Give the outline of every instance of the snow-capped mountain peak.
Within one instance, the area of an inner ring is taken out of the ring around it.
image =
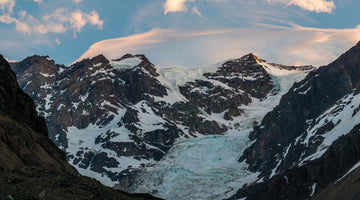
[[[48,67],[61,72],[43,81],[28,80],[29,75],[36,65],[27,66],[23,61],[18,63],[13,67],[28,69],[19,71],[18,76],[20,84],[34,99],[38,106],[37,111],[47,119],[51,137],[67,154],[69,162],[77,168],[81,173],[96,178],[106,185],[123,184],[127,177],[131,177],[135,168],[142,168],[163,158],[174,145],[182,141],[186,145],[186,141],[191,138],[204,137],[208,135],[230,135],[240,133],[241,144],[246,143],[248,132],[241,132],[260,122],[263,116],[274,107],[280,100],[281,95],[285,93],[296,80],[301,80],[311,69],[277,76],[268,72],[270,68],[279,69],[273,64],[266,63],[253,54],[249,54],[237,59],[231,59],[213,66],[188,69],[184,68],[159,68],[154,65],[143,55],[136,55],[126,54],[118,59],[110,60],[102,55],[89,59],[85,59],[69,67],[65,68],[52,64]],[[231,157],[233,163],[237,161],[236,157]],[[290,67],[281,70],[289,71]]]
[[[266,62],[265,60],[261,59],[256,55],[254,53],[250,53],[240,58],[239,60],[244,61],[251,62],[255,62],[253,63],[257,62],[259,63]]]

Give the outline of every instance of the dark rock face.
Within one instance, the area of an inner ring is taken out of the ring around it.
[[[359,80],[360,66],[360,45],[358,44],[338,59],[329,65],[312,72],[302,81],[294,85],[287,94],[283,96],[279,105],[271,112],[265,116],[259,128],[251,133],[251,138],[257,140],[244,154],[242,158],[246,160],[250,165],[250,169],[254,171],[262,171],[264,175],[270,175],[270,171],[275,168],[277,164],[277,160],[283,160],[275,171],[282,171],[291,167],[302,159],[316,152],[318,146],[323,139],[321,135],[334,127],[333,122],[325,123],[311,139],[308,146],[301,143],[305,141],[307,130],[316,124],[316,119],[324,112],[335,104],[338,100],[351,93],[357,94],[359,90],[360,78]],[[292,144],[286,157],[279,157],[291,143]],[[298,137],[300,142],[295,142]]]
[[[253,171],[260,171],[264,177],[264,182],[251,185],[239,190],[233,199],[245,197],[249,199],[306,199],[320,191],[330,191],[336,181],[340,178],[360,160],[359,153],[360,122],[358,112],[360,73],[360,42],[346,53],[330,64],[310,73],[303,81],[296,83],[282,98],[279,105],[271,112],[265,116],[260,126],[255,127],[250,139],[256,140],[244,153],[240,160],[249,163],[249,169]],[[341,197],[345,199],[352,199],[357,190],[350,191],[345,191]],[[327,195],[323,192],[314,199],[320,199]],[[332,196],[339,196],[332,192]]]
[[[148,195],[131,195],[102,186],[100,183],[92,179],[80,176],[77,171],[66,162],[65,155],[47,136],[47,129],[44,118],[37,116],[33,100],[21,90],[17,83],[15,73],[11,71],[10,66],[0,54],[0,149],[1,153],[0,158],[0,198],[3,199],[11,197],[15,199],[50,199],[55,197],[59,199],[156,199]]]
[[[238,192],[232,199],[238,199],[244,197],[248,199],[260,200],[261,199],[300,199],[307,199],[319,191],[326,189],[334,184],[360,160],[360,125],[357,125],[346,135],[339,138],[327,151],[321,158],[307,163],[305,165],[288,169],[277,175],[268,181],[245,187]],[[352,199],[353,192],[341,195],[343,199]]]
[[[209,114],[214,113],[220,113],[228,109],[226,113],[227,119],[231,119],[232,116],[236,117],[242,114],[238,107],[242,105],[248,105],[251,101],[251,96],[260,99],[265,98],[274,87],[271,77],[262,66],[257,63],[257,57],[253,54],[249,54],[241,58],[226,62],[214,73],[205,73],[204,75],[208,80],[197,80],[194,82],[189,82],[179,88],[182,95],[183,95],[193,103],[200,107]],[[223,84],[222,85],[212,80],[216,80]]]
[[[41,167],[59,172],[67,172],[71,174],[76,174],[76,172],[73,168],[66,164],[64,155],[47,137],[47,128],[45,122],[45,120],[37,115],[34,105],[33,100],[19,88],[16,79],[16,75],[11,70],[9,65],[4,58],[0,56],[0,112],[1,116],[0,117],[1,144],[0,146],[2,150],[0,169],[6,172],[11,172],[29,166]]]

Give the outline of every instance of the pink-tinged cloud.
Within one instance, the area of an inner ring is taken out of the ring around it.
[[[7,24],[10,24],[15,22],[16,20],[16,19],[7,14],[3,14],[5,15],[0,15],[0,22]]]
[[[104,22],[105,21],[101,20],[99,14],[94,10],[89,13],[85,13],[79,10],[73,12],[69,12],[62,8],[58,8],[53,14],[46,15],[39,19],[35,18],[30,14],[23,10],[18,13],[18,17],[14,17],[13,9],[14,9],[16,3],[15,0],[0,0],[0,23],[11,24],[15,24],[15,30],[21,33],[28,34],[35,34],[58,33],[63,33],[68,30],[74,30],[74,35],[76,38],[76,33],[81,31],[82,28],[87,24],[94,26],[102,30]],[[38,3],[42,3],[42,0],[31,0]],[[81,2],[81,0],[73,0],[77,3]]]
[[[30,34],[31,32],[31,30],[28,24],[25,23],[20,21],[16,21],[16,30],[19,32],[26,34]]]
[[[17,20],[11,16],[13,13],[13,9],[15,5],[15,0],[0,0],[0,22],[8,24],[13,23]]]
[[[17,18],[12,17],[12,10],[16,2],[12,0],[0,0],[0,12],[2,8],[3,13],[0,17],[0,22],[8,24],[14,23],[16,31],[26,34],[36,34],[59,33],[63,33],[71,29],[74,33],[74,37],[76,37],[76,33],[81,31],[81,30],[85,25],[89,24],[98,28],[102,30],[104,22],[105,21],[101,20],[99,14],[94,10],[89,13],[85,13],[79,10],[72,12],[67,11],[63,8],[58,8],[53,14],[45,15],[39,19],[35,18],[31,15],[24,11],[20,11]]]
[[[317,29],[298,26],[288,27],[265,25],[259,25],[249,28],[238,28],[217,30],[201,31],[166,29],[155,29],[145,33],[126,37],[101,41],[96,43],[89,48],[77,61],[87,58],[93,57],[99,54],[103,54],[110,59],[116,59],[127,53],[138,54],[145,54],[155,64],[162,67],[184,66],[189,67],[204,66],[231,58],[237,58],[252,51],[262,58],[274,62],[291,65],[302,65],[311,64],[317,66],[327,64],[338,56],[344,51],[356,43],[360,37],[360,26],[352,29]]]
[[[97,28],[102,30],[104,22],[104,21],[100,19],[99,15],[94,9],[90,14],[86,15],[88,21],[91,25],[96,26],[97,26]]]
[[[70,23],[73,29],[74,29],[78,32],[80,32],[82,28],[82,27],[86,25],[87,21],[86,16],[80,11],[78,10],[76,11],[72,13],[71,12],[70,19]]]
[[[323,12],[328,13],[332,13],[332,12],[335,8],[336,7],[333,1],[333,0],[330,1],[326,0],[266,0],[270,3],[280,3],[288,5],[294,5],[300,7],[301,9],[319,13]]]
[[[59,24],[51,23],[53,24],[40,24],[35,27],[34,31],[37,33],[43,34],[50,33],[62,33],[66,31],[66,29],[63,25]]]
[[[76,37],[76,32],[80,32],[83,27],[88,23],[94,26],[97,26],[97,28],[102,30],[103,25],[104,21],[100,19],[100,18],[97,12],[94,10],[90,13],[89,14],[81,12],[81,11],[78,10],[72,13],[71,12],[70,23],[71,25],[74,30],[74,37]]]
[[[1,10],[8,13],[12,13],[13,11],[13,9],[15,5],[15,0],[0,0],[0,10]]]

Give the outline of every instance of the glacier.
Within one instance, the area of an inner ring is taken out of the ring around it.
[[[223,123],[228,123],[229,127],[233,127],[234,123],[240,123],[239,127],[228,130],[224,135],[210,136],[200,136],[196,138],[185,139],[181,138],[170,150],[166,156],[158,162],[151,162],[136,175],[135,183],[126,191],[134,193],[149,193],[160,198],[176,200],[187,200],[204,199],[211,200],[227,198],[235,194],[237,190],[244,185],[262,181],[262,177],[258,177],[260,173],[253,173],[247,170],[248,165],[243,162],[238,162],[239,158],[244,150],[251,145],[249,137],[254,121],[258,122],[279,103],[280,99],[291,87],[294,83],[303,79],[308,74],[295,71],[280,70],[272,65],[264,62],[260,63],[271,76],[276,87],[276,93],[270,94],[263,100],[253,98],[251,103],[246,106],[242,106],[244,113],[240,116],[234,118],[232,122],[227,122],[223,119],[221,114],[214,113],[205,117]],[[160,69],[162,75],[167,74],[161,78],[167,80],[174,89],[185,80],[198,79],[202,79],[201,75],[204,69],[193,69],[180,72],[176,69]],[[183,75],[182,80],[174,81],[169,80],[169,74],[179,76]],[[214,67],[210,67],[206,70],[214,69]]]

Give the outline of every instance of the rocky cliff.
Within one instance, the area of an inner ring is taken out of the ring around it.
[[[278,106],[271,112],[266,115],[260,125],[254,128],[250,138],[256,141],[244,153],[241,159],[247,162],[250,170],[261,172],[260,177],[264,178],[265,182],[250,186],[238,193],[237,198],[246,196],[250,199],[266,199],[270,196],[277,199],[306,199],[323,190],[329,191],[338,181],[344,175],[359,162],[359,129],[360,119],[359,115],[360,99],[359,93],[360,81],[360,43],[359,43],[330,64],[310,73],[306,78],[292,87],[282,98]],[[349,200],[357,192],[353,190],[342,196]],[[328,195],[323,193],[316,198],[320,198]]]
[[[11,70],[9,65],[5,59],[0,54],[0,149],[1,153],[0,158],[0,199],[11,198],[18,200],[25,199],[66,199],[156,199],[148,195],[131,195],[105,187],[95,180],[87,177],[80,176],[76,170],[66,162],[65,154],[48,138],[48,131],[44,118],[38,116],[32,99],[18,86],[15,73]]]

